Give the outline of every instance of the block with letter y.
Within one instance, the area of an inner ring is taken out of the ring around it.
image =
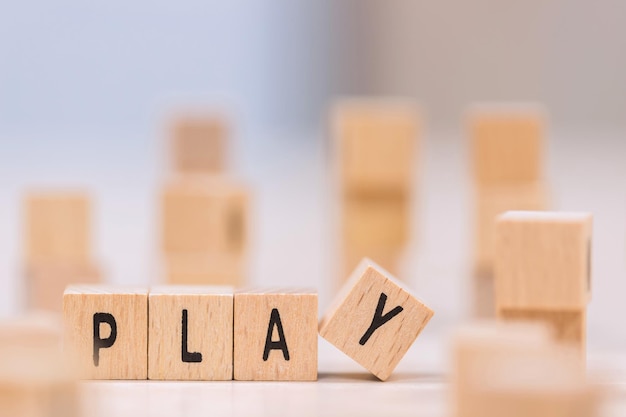
[[[405,286],[369,259],[363,259],[335,299],[331,307],[321,321],[319,327],[320,335],[382,380],[388,379],[396,366],[433,315],[433,311],[423,303],[408,292]]]

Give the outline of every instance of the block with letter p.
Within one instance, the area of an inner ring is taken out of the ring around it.
[[[357,267],[336,298],[332,306],[321,321],[319,327],[320,335],[382,380],[386,380],[409,348],[434,314],[432,310],[408,292],[404,286],[378,265],[366,258]]]
[[[148,313],[148,290],[141,288],[114,287],[102,285],[75,285],[66,288],[63,299],[63,312],[65,327],[65,346],[70,358],[75,361],[83,378],[88,379],[147,379]]]

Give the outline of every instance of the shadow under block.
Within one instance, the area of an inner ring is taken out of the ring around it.
[[[236,292],[234,298],[234,379],[246,381],[256,380],[277,381],[313,381],[317,379],[318,360],[317,356],[318,338],[317,329],[318,307],[318,296],[316,291],[292,289],[272,289],[267,291],[257,290]]]
[[[25,259],[26,263],[58,262],[89,263],[91,251],[90,218],[90,203],[87,194],[79,192],[42,192],[29,194],[25,199],[26,228],[25,235]]]
[[[336,105],[331,116],[332,132],[336,154],[341,187],[343,191],[396,191],[407,192],[412,188],[416,149],[420,125],[416,106],[408,101],[374,100],[355,100],[343,100]]]
[[[543,153],[545,116],[540,108],[517,109],[504,107],[503,108],[481,109],[475,108],[469,112],[469,132],[472,143],[474,175],[477,184],[486,185],[499,185],[515,183],[528,183],[541,182],[543,175]]]
[[[102,282],[102,275],[100,269],[92,264],[54,263],[46,263],[44,264],[32,264],[27,266],[25,270],[27,302],[28,309],[39,309],[62,312],[62,308],[64,291],[67,286],[73,284],[97,284]]]
[[[590,256],[592,221],[592,214],[568,212],[532,212],[515,211],[505,213],[498,218],[496,228],[495,282],[496,305],[498,310],[504,309],[531,310],[580,310],[585,308],[590,298]]]
[[[237,254],[201,254],[181,254],[165,255],[163,267],[164,267],[165,282],[169,284],[182,285],[228,285],[236,287],[244,285],[246,281],[247,267],[247,260],[245,255]]]
[[[82,379],[117,379],[136,380],[147,379],[148,313],[148,290],[98,285],[90,286],[76,286],[67,287],[63,299],[63,313],[65,325],[65,345],[71,358],[75,359]]]
[[[383,381],[388,379],[398,363],[434,314],[432,310],[409,293],[400,282],[396,280],[380,267],[368,259],[364,259],[338,294],[333,303],[320,322],[319,329],[320,335]]]
[[[171,130],[173,168],[175,172],[185,174],[218,174],[226,170],[227,162],[227,143],[229,130],[225,119],[217,116],[198,116],[191,115],[177,119],[172,125]]]
[[[149,307],[148,378],[155,380],[232,380],[233,372],[233,291],[232,287],[190,286],[162,286],[151,288],[149,296]]]
[[[162,242],[164,254],[213,253],[241,253],[245,251],[248,226],[248,192],[246,186],[215,180],[182,180],[168,184],[164,189],[162,195]]]

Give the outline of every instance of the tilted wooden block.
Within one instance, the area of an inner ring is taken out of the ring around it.
[[[495,283],[496,305],[498,309],[569,310],[580,310],[586,306],[590,297],[590,254],[592,217],[589,213],[557,212],[519,212],[506,212],[498,218],[496,228],[495,269]]]
[[[398,363],[434,314],[432,310],[409,293],[403,285],[380,267],[368,259],[364,259],[336,297],[331,307],[326,313],[320,323],[319,334],[383,381],[387,380]]]
[[[27,303],[28,309],[40,309],[61,312],[63,303],[63,294],[65,289],[68,285],[81,283],[88,284],[96,284],[102,282],[102,275],[100,270],[95,264],[78,264],[62,262],[33,264],[27,265],[25,270]]]
[[[83,378],[90,379],[147,379],[148,313],[148,290],[98,285],[88,286],[75,285],[67,287],[63,299],[63,313],[65,325],[65,345],[71,358],[75,359]]]
[[[234,298],[234,380],[310,381],[317,380],[317,327],[318,297],[316,291],[292,289],[268,289],[267,291],[261,290],[237,291]]]
[[[334,107],[332,115],[332,125],[338,169],[342,189],[346,192],[383,191],[394,190],[407,193],[412,187],[416,151],[420,125],[416,106],[412,102],[397,100],[354,100],[343,100]]]
[[[164,256],[164,269],[165,283],[177,285],[228,285],[236,287],[246,284],[247,268],[247,258],[242,254],[222,254],[190,253],[188,254],[173,254]]]
[[[410,202],[406,195],[364,195],[357,197],[352,196],[343,201],[343,211],[341,221],[343,228],[343,237],[346,247],[353,249],[359,248],[375,250],[385,250],[400,249],[404,247],[409,239],[410,229]]]
[[[248,226],[248,189],[241,185],[220,180],[195,180],[180,180],[168,184],[163,191],[162,198],[162,209],[163,233],[162,238],[163,250],[165,254],[214,253],[240,253],[245,251]]]
[[[149,309],[148,378],[159,380],[233,380],[233,289],[229,287],[201,286],[159,286],[151,289],[149,296]]]
[[[171,128],[173,167],[175,172],[187,174],[217,174],[226,170],[227,164],[227,151],[229,131],[225,118],[214,115],[188,115],[179,118],[173,123]]]
[[[25,200],[25,210],[26,216],[25,229],[25,259],[27,263],[58,262],[88,263],[91,255],[90,212],[90,202],[87,194],[82,192],[51,191],[28,194]]]
[[[546,115],[540,106],[518,106],[496,105],[492,106],[478,105],[469,110],[469,134],[471,138],[473,155],[474,176],[477,183],[483,185],[498,185],[515,183],[541,182],[543,175],[543,146]]]

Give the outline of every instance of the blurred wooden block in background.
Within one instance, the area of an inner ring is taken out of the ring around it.
[[[434,314],[432,310],[408,292],[403,285],[380,267],[368,259],[364,259],[354,271],[348,281],[340,291],[320,322],[319,329],[320,335],[383,381],[388,379],[398,363]]]
[[[179,180],[165,186],[162,196],[162,242],[164,254],[213,253],[240,253],[245,251],[247,242],[249,193],[247,187],[223,180]]]
[[[234,298],[234,380],[305,381],[316,381],[318,363],[317,356],[318,338],[317,334],[318,296],[314,290],[279,289],[236,291]]]
[[[247,259],[244,255],[238,254],[220,254],[190,253],[188,254],[181,254],[165,255],[163,263],[165,282],[169,284],[180,285],[227,285],[237,287],[246,284],[247,268]]]
[[[97,284],[102,282],[102,275],[100,270],[97,266],[90,264],[56,263],[48,262],[44,263],[27,265],[25,271],[26,283],[27,307],[32,310],[47,310],[61,312],[63,303],[63,294],[65,289],[68,285],[81,283],[88,284]]]
[[[494,288],[495,286],[493,273],[488,272],[485,270],[475,270],[472,278],[473,306],[473,317],[481,319],[495,318],[496,317]]]
[[[148,313],[148,290],[98,285],[74,285],[66,288],[63,299],[63,314],[65,326],[65,345],[71,358],[75,360],[81,376],[86,379],[129,379],[134,380],[147,379]]]
[[[472,144],[474,175],[477,184],[486,185],[499,185],[517,183],[529,183],[541,182],[543,178],[543,152],[546,118],[545,111],[538,105],[519,106],[503,104],[476,105],[471,108],[468,115],[469,133]]]
[[[203,286],[159,286],[151,289],[149,296],[149,309],[148,378],[158,380],[233,380],[233,289],[229,287]]]
[[[391,190],[406,192],[412,188],[414,168],[416,164],[415,156],[420,126],[418,110],[413,102],[399,100],[349,99],[338,102],[332,110],[331,122],[341,187],[344,192],[387,192]]]
[[[496,227],[495,270],[495,292],[497,309],[553,310],[579,310],[585,308],[590,298],[590,262],[592,217],[590,213],[523,211],[512,211],[499,216]]]
[[[353,272],[364,258],[370,259],[394,276],[398,277],[400,269],[400,262],[402,254],[399,250],[372,249],[356,248],[345,248],[341,254],[342,255],[341,266],[339,270],[340,276],[338,283],[342,288]]]
[[[218,174],[224,172],[227,167],[227,157],[229,133],[228,123],[224,117],[217,115],[189,115],[178,117],[172,124],[171,129],[172,151],[172,163],[174,172],[184,174]]]
[[[25,199],[25,262],[30,263],[61,262],[81,264],[88,263],[91,255],[91,234],[90,229],[91,213],[90,201],[88,195],[82,192],[55,191],[47,192],[33,192],[28,194]]]

